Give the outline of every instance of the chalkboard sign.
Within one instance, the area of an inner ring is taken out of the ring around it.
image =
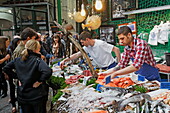
[[[111,12],[112,10],[112,19],[119,18],[126,18],[124,14],[123,16],[123,12],[125,12],[129,10],[132,10],[137,9],[138,5],[136,4],[138,4],[138,0],[112,0],[111,4],[112,4],[111,10],[112,8]]]

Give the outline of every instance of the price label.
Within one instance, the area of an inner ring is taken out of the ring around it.
[[[106,77],[106,82],[105,83],[107,84],[111,82],[111,76],[107,76],[109,77]]]
[[[145,81],[145,77],[141,75],[138,75],[138,81]]]

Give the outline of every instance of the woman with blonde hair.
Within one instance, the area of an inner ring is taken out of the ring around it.
[[[18,84],[17,91],[17,95],[18,101],[21,106],[23,113],[46,113],[46,104],[48,97],[48,87],[46,83],[46,80],[49,79],[52,74],[52,70],[51,69],[41,58],[41,56],[39,52],[41,47],[38,41],[34,40],[30,40],[26,42],[25,48],[21,54],[21,57],[15,59],[7,64],[3,69],[4,72],[9,75],[15,75],[18,79],[19,83]],[[13,69],[17,70],[14,73]]]

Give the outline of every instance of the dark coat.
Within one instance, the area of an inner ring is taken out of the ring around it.
[[[3,62],[4,63],[0,64],[0,80],[2,76],[4,76],[2,72],[2,69],[5,63]],[[0,55],[0,60],[4,58],[4,55]]]
[[[64,44],[60,43],[58,54],[57,58],[58,57],[59,58],[63,58],[64,55],[65,57],[65,51]]]
[[[18,97],[18,101],[21,102],[34,102],[42,99],[43,97],[48,96],[48,88],[45,82],[48,78],[49,79],[52,74],[52,70],[51,69],[40,57],[40,55],[32,52],[29,52],[29,55],[26,61],[22,61],[21,58],[17,58],[7,64],[3,69],[4,72],[12,76],[17,74],[17,77],[19,81],[20,81],[22,85],[20,87],[19,85],[17,91]],[[33,88],[33,84],[38,81],[43,83],[38,87],[36,88]],[[12,70],[15,69],[16,71],[16,73]]]

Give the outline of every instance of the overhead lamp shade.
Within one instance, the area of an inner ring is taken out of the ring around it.
[[[99,28],[101,24],[101,17],[100,17],[97,15],[93,15],[89,17],[89,15],[86,20],[86,24],[84,25],[83,23],[82,25],[83,30],[86,26],[89,30],[94,30]]]
[[[74,20],[79,23],[84,21],[86,17],[87,16],[83,16],[82,17],[81,12],[75,12],[73,18],[74,16]]]

